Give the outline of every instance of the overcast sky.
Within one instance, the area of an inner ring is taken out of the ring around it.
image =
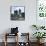
[[[14,10],[17,10],[21,9],[21,12],[24,12],[24,7],[17,7],[13,6],[11,10],[11,13],[14,13]]]

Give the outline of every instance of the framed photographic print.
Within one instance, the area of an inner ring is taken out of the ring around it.
[[[46,18],[46,0],[38,0],[37,3],[37,14],[39,17],[40,18]]]
[[[23,6],[11,6],[10,9],[11,20],[25,20],[25,7]]]
[[[46,0],[37,0],[36,8],[37,6],[36,10],[37,9],[36,21],[37,25],[44,25],[42,26],[46,25],[45,22],[46,24]]]

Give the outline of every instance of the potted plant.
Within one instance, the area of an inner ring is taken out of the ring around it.
[[[40,43],[40,41],[43,37],[46,38],[43,36],[46,36],[45,34],[46,34],[45,32],[36,32],[33,34],[37,39],[38,43]]]

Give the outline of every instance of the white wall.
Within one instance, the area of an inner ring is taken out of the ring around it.
[[[36,0],[1,0],[0,3],[0,34],[5,33],[3,32],[8,32],[10,30],[6,30],[12,27],[17,27],[15,26],[19,27],[19,31],[22,32],[29,32],[31,36],[32,34],[32,30],[30,26],[33,24],[36,24]],[[10,18],[10,7],[11,5],[20,6],[25,6],[25,21],[11,21]]]

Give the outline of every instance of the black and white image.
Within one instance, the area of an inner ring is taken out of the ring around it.
[[[11,16],[11,20],[25,20],[25,7],[23,6],[11,6],[10,11]]]

